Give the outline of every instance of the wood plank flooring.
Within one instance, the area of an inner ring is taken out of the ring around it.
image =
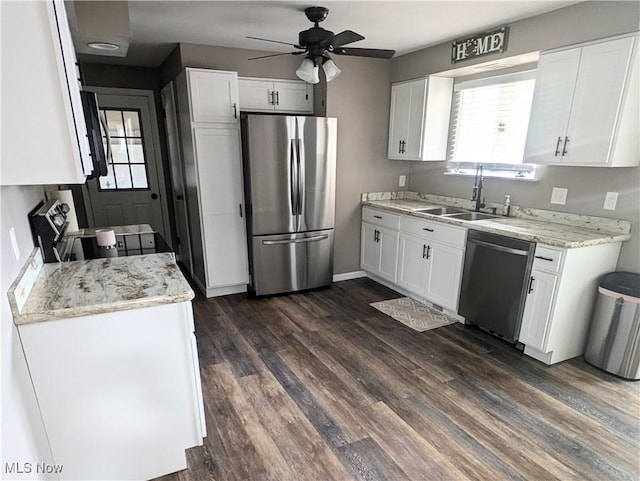
[[[640,383],[622,381],[576,359],[549,367],[523,355],[511,346],[476,329],[458,324],[418,333],[370,307],[369,303],[401,296],[367,278],[336,283],[332,288],[261,299],[248,299],[245,294],[193,301],[208,433],[203,446],[187,451],[189,469],[159,479],[163,481],[312,481],[387,480],[392,481],[445,480],[640,480]]]

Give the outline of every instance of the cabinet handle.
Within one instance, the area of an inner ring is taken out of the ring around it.
[[[399,144],[399,146],[398,153],[402,153],[402,142],[400,139]]]
[[[434,231],[434,229],[427,228],[423,228],[424,231],[431,232],[433,233]]]
[[[237,107],[236,103],[233,104],[234,114],[234,118],[238,119],[237,118]]]
[[[554,156],[558,156],[560,153],[560,145],[562,141],[562,137],[558,137],[555,151]]]
[[[528,290],[528,292],[529,294],[533,292],[533,284],[535,280],[536,279],[532,276],[531,275]]]
[[[546,261],[553,262],[554,260],[554,259],[546,257],[540,256],[534,256],[534,258]]]
[[[429,259],[430,257],[430,251],[431,249],[429,245],[425,246],[427,247],[426,252],[426,259]]]
[[[274,91],[268,91],[268,95],[270,98],[271,99],[267,102],[271,105],[274,105]]]
[[[374,242],[378,242],[378,233],[377,229],[374,229]]]
[[[176,197],[177,200],[183,200],[184,198],[185,197],[181,194],[178,194]]]
[[[243,217],[243,213],[242,204],[239,204],[239,213],[241,219]]]
[[[562,155],[563,157],[568,153],[567,149],[567,145],[570,140],[570,139],[567,138],[569,137],[565,137],[565,141],[564,142]]]
[[[382,216],[376,215],[372,216],[377,219],[382,219]]]
[[[277,91],[275,92],[276,98],[276,105],[279,105],[279,91]]]
[[[426,250],[427,246],[425,245],[423,245],[423,250],[422,257],[423,259],[426,258]]]
[[[402,153],[405,153],[406,151],[406,141],[403,140],[402,143]]]

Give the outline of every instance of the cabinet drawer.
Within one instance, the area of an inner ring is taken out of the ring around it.
[[[403,216],[401,220],[401,230],[402,232],[452,245],[464,248],[466,240],[466,229],[447,225],[439,222],[433,222],[407,216]]]
[[[533,264],[533,268],[541,269],[549,272],[558,273],[560,270],[563,252],[563,251],[544,246],[538,245],[535,251]]]
[[[362,221],[365,222],[396,230],[400,229],[399,228],[400,222],[400,215],[396,214],[389,213],[384,211],[363,207],[362,212]]]

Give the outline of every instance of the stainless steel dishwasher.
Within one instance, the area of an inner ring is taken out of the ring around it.
[[[467,241],[459,307],[459,314],[466,318],[467,323],[475,325],[512,343],[517,342],[529,283],[535,243],[503,236],[472,230],[468,230]]]

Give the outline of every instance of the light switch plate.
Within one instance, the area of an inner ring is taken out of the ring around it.
[[[568,188],[561,188],[553,187],[552,192],[550,203],[552,204],[565,205],[568,192]]]
[[[403,174],[399,176],[399,187],[405,187],[406,185],[406,180],[407,176]]]
[[[607,192],[606,195],[603,207],[603,209],[608,210],[615,210],[618,198],[618,192]]]

